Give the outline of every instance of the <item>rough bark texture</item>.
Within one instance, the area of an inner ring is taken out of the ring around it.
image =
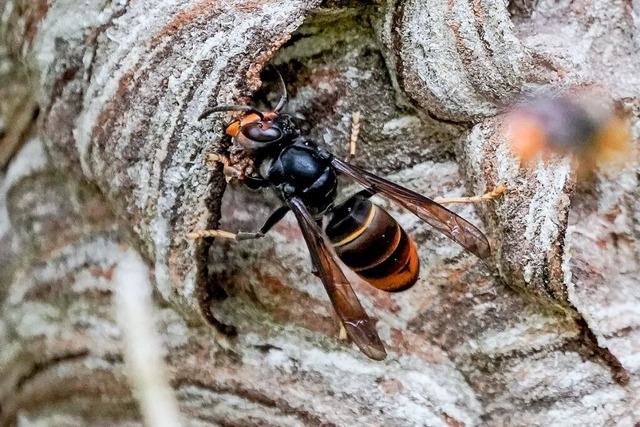
[[[640,192],[637,155],[621,170],[599,174],[592,183],[578,182],[564,159],[524,170],[507,150],[502,111],[523,92],[596,89],[604,98],[622,103],[632,116],[636,145],[640,131],[640,3],[636,1],[398,1],[223,1],[93,2],[0,0],[0,71],[10,84],[0,89],[8,101],[1,105],[2,155],[13,159],[2,176],[0,199],[0,425],[39,423],[46,425],[129,425],[143,423],[126,374],[122,335],[111,305],[113,289],[132,266],[154,281],[158,328],[164,341],[169,374],[185,422],[201,425],[631,425],[640,423]],[[221,175],[205,163],[206,154],[225,148],[221,128],[226,118],[214,116],[201,123],[196,118],[209,105],[218,103],[268,103],[278,99],[272,75],[260,90],[260,72],[268,61],[282,72],[291,92],[290,112],[303,121],[303,130],[337,154],[345,153],[351,112],[364,112],[357,163],[429,196],[477,194],[505,180],[513,191],[504,199],[481,206],[455,208],[490,235],[495,254],[483,264],[412,216],[382,202],[416,240],[422,261],[421,280],[409,291],[390,295],[367,288],[356,288],[391,354],[383,363],[369,360],[350,345],[336,340],[336,322],[319,280],[310,273],[309,257],[294,219],[287,217],[267,239],[254,242],[187,242],[186,231],[218,225],[233,231],[254,229],[277,203],[271,195],[231,187],[226,190]],[[236,338],[223,336],[204,320],[210,313],[238,330]],[[39,103],[38,135],[28,132],[33,98]],[[14,158],[15,141],[27,141]]]

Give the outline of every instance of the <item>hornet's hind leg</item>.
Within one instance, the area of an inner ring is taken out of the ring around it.
[[[438,198],[433,200],[439,204],[462,203],[477,203],[486,201],[494,199],[499,197],[505,194],[509,191],[507,186],[505,183],[501,183],[490,191],[481,195],[477,196],[464,197],[454,198]]]
[[[476,203],[491,200],[499,197],[505,194],[509,191],[507,186],[505,183],[501,183],[490,191],[482,195],[456,198],[444,198],[433,200],[440,204],[459,203]],[[349,152],[345,160],[346,163],[350,163],[355,157],[357,141],[359,133],[361,115],[359,111],[357,111],[352,114],[352,120],[351,133],[349,143]],[[367,190],[363,190],[359,193],[366,198],[370,197],[374,194]]]

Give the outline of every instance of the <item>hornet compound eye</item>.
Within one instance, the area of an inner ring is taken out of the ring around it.
[[[277,128],[264,123],[265,122],[253,122],[255,123],[250,123],[242,127],[242,132],[244,136],[250,140],[258,142],[272,142],[280,139],[282,135],[281,131]]]

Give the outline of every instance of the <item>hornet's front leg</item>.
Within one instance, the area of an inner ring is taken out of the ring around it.
[[[263,179],[244,175],[242,171],[230,165],[230,161],[228,157],[215,153],[207,156],[207,160],[211,163],[216,164],[221,163],[223,166],[223,173],[228,184],[233,179],[237,179],[239,180],[248,187],[254,190],[268,186],[268,181]]]
[[[230,182],[234,178],[239,178],[242,176],[241,171],[229,165],[229,158],[220,154],[214,153],[208,155],[207,158],[208,162],[215,164],[219,163],[223,165],[223,173],[225,177],[226,183]]]

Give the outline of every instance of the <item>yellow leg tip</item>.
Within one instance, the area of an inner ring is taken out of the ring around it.
[[[199,237],[200,239],[200,234],[197,232],[191,232],[186,234],[185,238],[189,240],[197,240]]]

